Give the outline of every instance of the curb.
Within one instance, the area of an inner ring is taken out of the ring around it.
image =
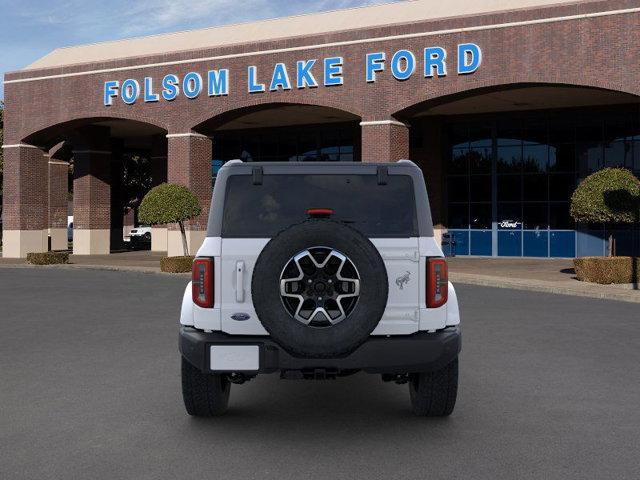
[[[633,303],[640,303],[640,291],[628,290],[626,291],[617,286],[584,284],[576,280],[576,285],[564,285],[553,282],[534,281],[515,279],[507,279],[500,277],[463,273],[459,273],[449,272],[449,280],[455,283],[467,284],[480,286],[527,291],[593,298],[598,299],[621,301]]]
[[[74,270],[81,269],[126,272],[132,272],[150,274],[156,274],[166,276],[191,276],[191,273],[176,273],[162,272],[159,267],[128,266],[108,265],[94,265],[72,264],[42,265],[18,264],[0,264],[0,269],[39,269],[37,268],[51,269]]]

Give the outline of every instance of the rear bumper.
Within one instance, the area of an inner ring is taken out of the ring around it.
[[[361,370],[370,373],[399,374],[438,370],[452,361],[461,350],[461,335],[458,327],[451,327],[435,333],[417,333],[412,335],[385,337],[371,337],[351,354],[338,358],[304,358],[292,356],[269,337],[261,336],[232,336],[220,332],[206,333],[191,327],[182,326],[180,330],[179,350],[184,358],[203,372],[210,372],[210,354],[212,346],[259,346],[259,368],[251,373],[271,373],[279,371],[306,371],[323,370],[335,372]]]

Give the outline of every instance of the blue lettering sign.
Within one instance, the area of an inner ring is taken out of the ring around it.
[[[428,78],[433,77],[434,69],[438,77],[447,75],[446,62],[446,50],[441,47],[430,47],[424,49],[424,76]]]
[[[291,85],[285,63],[277,63],[274,68],[274,70],[270,86],[270,91],[275,91],[281,88],[284,90],[291,90]]]
[[[210,70],[208,73],[208,95],[213,97],[214,96],[225,96],[229,94],[229,69],[223,69],[221,70]]]
[[[404,81],[410,78],[415,71],[416,61],[414,54],[408,50],[398,50],[393,56],[391,62],[391,67],[392,75],[398,80]]]
[[[343,85],[343,79],[342,75],[343,71],[343,57],[329,57],[324,60],[324,85],[328,86]]]
[[[122,99],[124,103],[129,104],[134,104],[138,98],[140,93],[140,86],[137,80],[133,79],[127,79],[122,83],[121,94]]]
[[[161,94],[163,98],[168,101],[172,101],[177,97],[179,93],[179,89],[178,85],[179,81],[177,76],[173,74],[169,74],[163,78],[162,85],[163,89]]]
[[[155,102],[159,101],[159,94],[153,92],[153,79],[150,77],[145,77],[144,82],[144,102]]]
[[[200,94],[202,90],[202,79],[201,75],[195,72],[188,72],[183,79],[183,84],[182,86],[184,94],[187,98],[192,99],[197,98]]]
[[[369,83],[376,81],[376,73],[384,71],[385,67],[386,54],[383,52],[377,52],[375,53],[371,53],[366,55],[366,81]]]
[[[480,47],[473,43],[458,44],[458,74],[469,74],[475,72],[480,66],[482,62],[482,53]]]
[[[167,74],[161,79],[149,76],[138,79],[114,80],[105,81],[103,85],[103,104],[110,107],[118,97],[126,104],[133,105],[141,98],[146,104],[161,101],[174,101],[182,92],[187,99],[195,99],[201,96],[205,90],[208,97],[219,97],[229,95],[232,72],[228,69],[212,69],[205,72],[192,71],[180,76],[173,74]],[[425,78],[447,77],[447,51],[441,46],[431,46],[423,49],[422,54],[417,57],[410,49],[400,49],[394,53],[379,51],[366,54],[364,67],[366,83],[375,83],[380,76],[384,76],[387,69],[387,55],[390,55],[389,65],[390,77],[399,81],[406,81],[414,75],[417,68],[421,68]],[[319,88],[319,83],[314,72],[315,64],[320,64],[323,76],[322,84],[326,87],[344,85],[344,59],[341,55],[319,59],[296,60],[295,83],[296,89]],[[260,82],[258,67],[253,65],[247,67],[247,90],[250,94],[267,92],[267,88],[272,92],[292,90],[292,79],[289,74],[286,63],[280,62],[274,64],[272,74],[268,84]],[[472,74],[480,68],[483,58],[481,48],[476,43],[462,43],[457,46],[457,71],[459,75]]]
[[[311,59],[313,60],[299,61],[296,64],[296,80],[297,88],[300,89],[308,87],[311,88],[315,88],[319,86],[311,70],[318,60],[314,59]]]
[[[248,66],[248,93],[256,93],[265,92],[265,85],[257,82],[257,66]]]
[[[108,81],[104,83],[104,106],[111,106],[113,103],[113,98],[118,97],[118,93],[119,81]]]

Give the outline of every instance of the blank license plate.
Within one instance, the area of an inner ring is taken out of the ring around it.
[[[213,371],[224,371],[228,372],[245,371],[255,371],[259,370],[259,347],[256,345],[242,345],[236,346],[222,345],[210,346],[210,369]]]

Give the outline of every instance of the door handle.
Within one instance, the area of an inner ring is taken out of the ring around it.
[[[236,266],[236,302],[244,302],[244,261],[237,261]]]

